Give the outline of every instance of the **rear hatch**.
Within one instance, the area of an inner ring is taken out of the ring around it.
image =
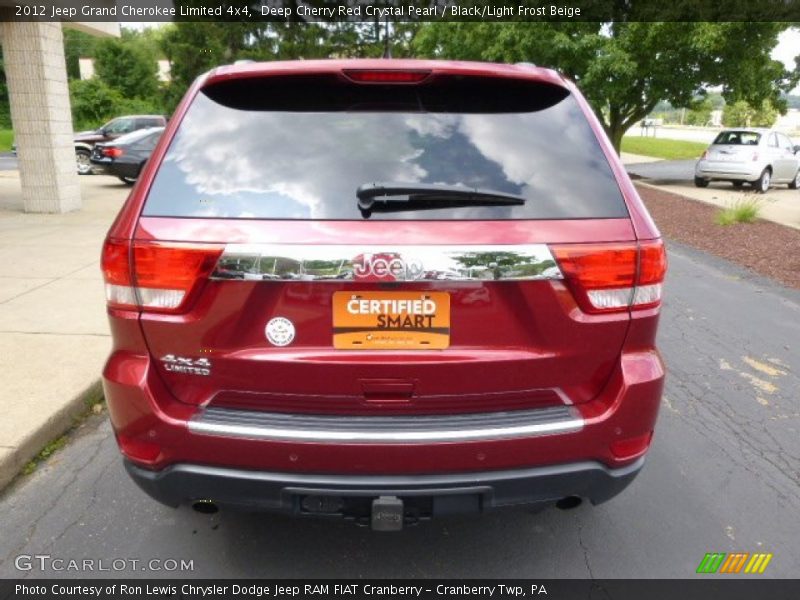
[[[141,326],[161,377],[177,399],[189,403],[285,412],[374,414],[475,412],[587,402],[599,392],[615,367],[628,329],[638,248],[626,206],[608,163],[575,97],[557,83],[532,80],[367,71],[309,76],[278,76],[218,81],[200,91],[182,121],[155,175],[136,231],[132,262],[140,303],[150,306],[141,315]],[[369,212],[359,208],[358,189],[388,186]],[[407,190],[448,189],[442,196],[398,192],[397,183]],[[453,197],[452,190],[490,190],[500,201],[479,192]]]
[[[750,162],[756,159],[758,150],[758,146],[761,134],[757,132],[749,131],[726,131],[719,134],[708,150],[707,157],[708,161],[731,164]]]

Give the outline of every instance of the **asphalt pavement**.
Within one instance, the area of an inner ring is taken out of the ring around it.
[[[693,182],[695,165],[697,161],[693,160],[659,160],[652,162],[645,162],[626,165],[626,169],[629,173],[637,176],[641,178],[652,180],[651,183],[659,184],[661,183],[684,182],[688,181]]]
[[[0,171],[6,171],[15,170],[18,168],[17,157],[10,152],[2,152],[0,155]]]
[[[571,511],[549,509],[537,514],[521,511],[500,512],[477,518],[454,518],[422,524],[394,534],[380,534],[345,523],[223,512],[211,516],[159,506],[140,492],[124,473],[110,428],[103,416],[84,424],[67,447],[32,475],[19,480],[0,496],[0,577],[82,576],[86,572],[41,570],[27,556],[50,555],[51,559],[125,559],[126,571],[93,573],[98,576],[287,577],[368,577],[691,578],[706,552],[768,552],[774,555],[763,577],[797,577],[800,563],[800,294],[759,278],[725,261],[670,243],[670,269],[659,342],[670,372],[653,446],[643,472],[624,494],[599,507],[583,505]],[[192,561],[193,572],[144,571],[142,563],[154,558]],[[32,571],[14,568],[32,563]]]

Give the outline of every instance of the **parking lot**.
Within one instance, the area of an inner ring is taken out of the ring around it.
[[[0,152],[0,171],[10,171],[18,169],[17,157],[10,152]]]
[[[655,442],[643,472],[625,493],[605,505],[533,514],[523,510],[424,523],[396,534],[380,534],[345,523],[221,512],[212,516],[158,506],[137,489],[124,472],[106,417],[90,417],[67,446],[32,475],[20,479],[0,496],[0,577],[82,576],[76,572],[20,571],[14,566],[17,555],[145,560],[154,558],[192,561],[193,577],[527,577],[540,578],[691,577],[706,552],[773,552],[766,577],[796,577],[800,564],[800,362],[800,294],[707,255],[673,243],[669,245],[670,268],[659,340],[669,371]],[[187,576],[186,572],[145,571],[139,563],[120,572],[93,573],[98,576]]]
[[[693,183],[695,160],[654,160],[649,162],[643,162],[625,165],[629,174],[649,184],[656,185],[662,190],[690,197],[700,201],[722,207],[729,207],[744,201],[753,201],[759,205],[759,216],[800,230],[800,191],[789,188],[785,185],[775,185],[765,194],[758,194],[750,184],[738,189],[733,187],[731,183],[724,181],[712,181],[707,188],[697,188]]]

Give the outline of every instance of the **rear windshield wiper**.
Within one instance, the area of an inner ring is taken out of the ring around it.
[[[368,218],[372,212],[393,212],[409,210],[437,209],[451,207],[480,206],[508,206],[521,205],[526,202],[526,197],[497,191],[476,189],[459,186],[450,186],[433,184],[399,183],[372,183],[360,186],[357,191],[358,205],[363,217]]]

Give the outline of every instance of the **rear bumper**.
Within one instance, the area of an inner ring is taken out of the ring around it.
[[[109,170],[112,165],[112,159],[108,158],[95,158],[93,155],[90,159],[91,166],[93,171],[97,174],[109,174]]]
[[[98,159],[92,158],[90,160],[94,174],[99,174],[120,177],[137,177],[138,166],[133,164],[123,163],[118,162],[111,159]]]
[[[765,167],[762,163],[744,162],[730,162],[732,163],[719,162],[699,161],[695,170],[695,176],[700,178],[709,179],[717,179],[739,181],[753,181],[758,179]]]
[[[480,498],[481,507],[546,502],[575,494],[599,503],[623,489],[639,468],[656,423],[665,371],[657,351],[644,345],[650,340],[630,335],[636,350],[625,350],[602,391],[591,402],[538,411],[536,415],[516,414],[454,415],[415,420],[412,439],[394,432],[409,431],[405,419],[391,418],[391,429],[379,419],[369,418],[369,428],[351,419],[348,427],[330,427],[330,419],[290,415],[292,423],[282,422],[277,415],[238,413],[236,421],[224,420],[211,410],[177,401],[168,391],[146,352],[116,349],[105,366],[103,380],[109,413],[122,453],[131,464],[127,469],[144,490],[168,505],[209,497],[221,503],[278,510],[294,510],[284,497],[284,488],[302,487],[387,493],[419,489],[430,497],[443,484],[446,490],[487,486],[472,498]],[[137,322],[112,318],[114,328],[136,328]],[[131,331],[115,331],[116,338]],[[540,423],[534,416],[548,416]]]
[[[482,512],[498,508],[523,505],[549,504],[566,497],[577,496],[598,504],[610,499],[627,487],[639,472],[644,462],[644,456],[626,467],[611,469],[591,461],[561,465],[487,472],[426,475],[342,475],[266,472],[178,463],[158,471],[143,469],[125,460],[126,470],[143,491],[161,503],[172,506],[199,500],[209,500],[221,506],[229,506],[244,510],[278,512],[298,515],[313,514],[304,508],[303,499],[310,496],[327,498],[340,508],[322,514],[355,517],[359,499],[372,499],[382,496],[396,496],[427,511],[422,517]]]

